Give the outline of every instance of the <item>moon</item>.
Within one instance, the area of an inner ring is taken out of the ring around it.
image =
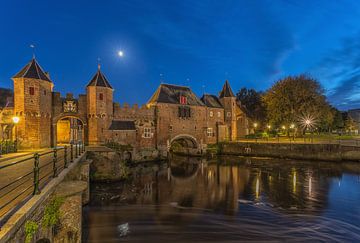
[[[119,51],[118,52],[118,56],[123,57],[124,56],[124,52],[121,50]]]

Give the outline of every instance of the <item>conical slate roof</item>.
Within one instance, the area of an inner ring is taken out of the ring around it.
[[[99,66],[98,70],[94,76],[90,81],[87,86],[91,86],[106,87],[112,89],[113,89],[112,87],[106,78],[104,74],[100,71],[100,67]]]
[[[13,78],[31,78],[43,80],[51,82],[51,81],[40,66],[37,62],[35,58],[34,58],[17,73]]]
[[[226,80],[222,90],[219,96],[219,98],[230,97],[235,97],[228,81],[229,80]]]

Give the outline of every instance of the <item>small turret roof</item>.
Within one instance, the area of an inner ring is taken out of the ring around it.
[[[222,90],[219,96],[219,98],[230,97],[235,97],[235,95],[234,95],[229,83],[228,80],[226,80],[224,85],[223,86]]]
[[[34,57],[30,62],[23,67],[13,78],[31,78],[43,80],[50,82],[52,82],[51,81],[47,75],[45,73],[38,63]]]
[[[99,66],[98,70],[91,80],[90,81],[87,86],[87,87],[90,86],[106,87],[112,89],[113,89],[109,82],[108,81],[105,76],[101,71]]]

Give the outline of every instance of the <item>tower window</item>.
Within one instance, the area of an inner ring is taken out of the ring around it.
[[[46,95],[46,90],[45,91],[44,89],[43,94]]]
[[[29,93],[30,95],[34,95],[35,94],[35,90],[34,87],[29,87]]]
[[[213,115],[213,111],[210,111],[210,115],[209,113],[210,117],[213,117],[214,113]]]
[[[227,112],[227,117],[231,117],[231,112]]]
[[[221,117],[221,113],[219,112],[217,112],[217,117],[220,118]]]
[[[103,93],[100,93],[99,96],[99,100],[103,100]]]

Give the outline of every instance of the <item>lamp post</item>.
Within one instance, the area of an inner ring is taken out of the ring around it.
[[[254,128],[254,133],[256,141],[257,143],[257,138],[256,129],[258,125],[256,122],[253,124]]]
[[[267,127],[268,131],[267,134],[268,132],[267,137],[267,141],[269,141],[270,133],[271,125],[268,124]]]
[[[17,152],[17,141],[18,137],[16,136],[18,136],[17,131],[17,124],[19,123],[20,119],[19,117],[15,116],[11,118],[13,119],[12,120],[15,128],[15,134],[14,149],[15,151],[13,152]]]
[[[295,124],[292,123],[290,126],[290,129],[292,129],[293,135],[293,139],[295,142]]]

